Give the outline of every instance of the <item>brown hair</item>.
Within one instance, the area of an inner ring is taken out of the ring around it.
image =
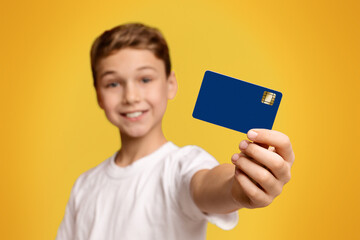
[[[112,54],[116,51],[127,47],[139,49],[146,49],[152,51],[156,57],[164,61],[166,74],[168,76],[170,75],[171,65],[168,46],[165,39],[159,30],[153,27],[147,26],[141,23],[127,23],[115,27],[102,33],[99,37],[96,38],[92,45],[90,54],[91,60],[91,66],[94,86],[96,89],[96,67],[99,60]]]

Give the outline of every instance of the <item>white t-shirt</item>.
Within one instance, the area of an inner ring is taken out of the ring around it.
[[[236,226],[238,219],[237,211],[227,214],[203,214],[195,204],[190,193],[190,182],[193,174],[202,169],[210,169],[219,164],[209,153],[197,146],[187,146],[180,148],[171,142],[167,142],[154,152],[125,167],[120,167],[114,163],[117,152],[100,164],[84,173],[77,179],[72,189],[63,220],[58,230],[56,240],[80,240],[151,239],[161,240],[178,239],[206,239],[206,233],[207,221],[212,222],[222,229],[229,230]]]

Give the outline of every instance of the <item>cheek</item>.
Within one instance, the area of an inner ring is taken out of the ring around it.
[[[119,96],[113,95],[109,95],[104,98],[104,104],[105,110],[111,110],[115,108],[119,101]]]
[[[117,111],[117,107],[118,101],[116,96],[111,96],[107,95],[103,100],[104,104],[104,112],[107,118],[112,124],[116,125],[117,123],[117,116],[118,112]]]
[[[158,111],[162,111],[161,112],[165,111],[167,104],[167,99],[166,92],[164,91],[158,92],[160,91],[155,91],[150,94],[148,99],[151,101],[152,105],[158,109]]]
[[[114,97],[109,97],[109,96],[105,98],[103,102],[104,102],[104,110],[105,114],[108,118],[110,120],[109,118],[113,118],[110,116],[114,115],[114,113],[116,114],[117,105],[118,103]]]

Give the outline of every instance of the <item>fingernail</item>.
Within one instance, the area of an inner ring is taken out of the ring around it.
[[[244,141],[241,141],[239,147],[241,150],[245,150],[248,146],[248,144],[246,140],[242,140]]]
[[[231,159],[231,160],[234,164],[239,158],[239,155],[237,154],[233,154],[233,155]]]
[[[256,137],[258,134],[259,133],[254,132],[256,131],[250,130],[247,134],[247,135],[249,139],[254,141]]]

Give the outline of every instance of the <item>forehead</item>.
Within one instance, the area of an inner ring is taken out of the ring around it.
[[[111,71],[128,73],[139,70],[146,69],[151,69],[160,73],[165,72],[165,66],[163,61],[155,56],[150,50],[144,49],[125,48],[119,50],[108,56],[103,58],[98,62],[97,66],[97,70],[98,76],[101,76],[104,72]]]

